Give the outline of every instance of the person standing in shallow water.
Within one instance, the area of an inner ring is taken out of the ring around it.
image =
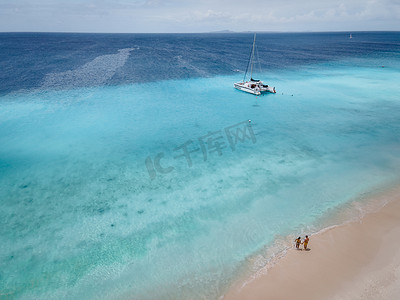
[[[296,249],[299,249],[299,247],[301,243],[301,237],[299,237],[295,240],[296,244]]]
[[[307,250],[307,248],[309,240],[308,236],[306,234],[306,236],[303,242],[304,246],[304,249]]]

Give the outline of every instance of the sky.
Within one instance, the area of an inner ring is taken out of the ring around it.
[[[237,0],[200,0],[196,1],[188,0],[37,0],[0,0],[0,32],[98,32],[145,33],[157,33],[172,32],[176,33],[193,32],[205,32],[225,30],[238,31],[347,31],[400,30],[400,0],[307,0],[303,1],[285,0],[253,0],[249,1]]]

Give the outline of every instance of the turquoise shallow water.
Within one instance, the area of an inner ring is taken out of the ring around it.
[[[60,90],[43,89],[5,95],[0,101],[0,187],[1,209],[0,282],[1,294],[23,299],[110,299],[187,299],[218,298],[239,274],[250,273],[259,266],[249,264],[249,258],[258,253],[265,253],[279,238],[318,231],[331,212],[370,191],[398,181],[400,172],[400,85],[400,65],[397,59],[376,58],[372,59],[352,59],[323,63],[263,74],[277,88],[277,94],[255,97],[232,88],[238,76],[227,76]],[[183,156],[185,142],[190,156]]]

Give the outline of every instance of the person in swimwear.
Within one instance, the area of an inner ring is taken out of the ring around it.
[[[296,244],[296,249],[299,249],[299,247],[301,243],[301,237],[299,237],[295,240]]]
[[[306,234],[306,236],[303,242],[304,246],[304,249],[307,250],[307,248],[309,240],[308,236]]]

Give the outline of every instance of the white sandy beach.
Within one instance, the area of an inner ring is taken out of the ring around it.
[[[329,229],[318,234],[311,236],[309,245],[310,251],[300,251],[292,249],[263,275],[258,277],[243,287],[239,284],[235,285],[223,299],[227,300],[294,299],[298,298],[319,299],[399,299],[400,289],[400,187],[378,197],[376,201],[390,201],[385,206],[375,212],[369,213],[358,221],[349,223]]]

